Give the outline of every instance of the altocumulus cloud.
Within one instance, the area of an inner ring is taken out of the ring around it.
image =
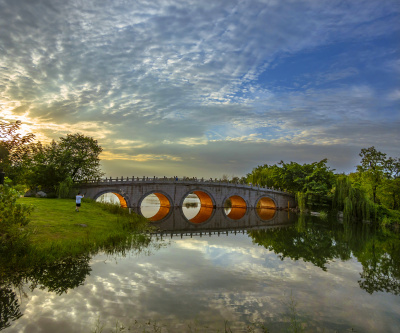
[[[10,121],[20,119],[44,141],[77,131],[97,138],[104,149],[103,168],[109,174],[213,176],[220,176],[224,173],[242,175],[258,164],[275,163],[282,159],[308,163],[328,157],[332,166],[341,171],[351,171],[357,162],[357,154],[361,148],[372,145],[392,156],[400,156],[395,142],[399,142],[399,62],[400,4],[397,0],[331,1],[204,1],[196,0],[148,1],[118,0],[112,1],[0,0],[0,105],[1,119]]]

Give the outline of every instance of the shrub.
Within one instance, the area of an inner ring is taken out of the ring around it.
[[[0,253],[12,250],[13,252],[21,250],[27,242],[27,235],[23,228],[25,226],[29,223],[28,217],[33,208],[21,204],[15,203],[20,194],[16,190],[11,188],[6,185],[0,185]]]

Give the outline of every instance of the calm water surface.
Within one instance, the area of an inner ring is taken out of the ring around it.
[[[346,332],[353,329],[359,332],[399,332],[400,324],[400,237],[374,233],[369,226],[347,227],[335,221],[323,221],[312,217],[303,218],[278,212],[268,219],[262,220],[256,211],[248,212],[239,222],[226,218],[227,211],[216,211],[210,221],[195,226],[183,218],[181,210],[175,209],[166,221],[153,223],[163,231],[153,236],[154,243],[141,254],[134,250],[111,256],[100,253],[86,260],[65,267],[65,273],[45,271],[46,278],[36,286],[29,282],[3,293],[3,311],[12,319],[11,308],[19,306],[21,317],[13,322],[3,332],[92,332],[98,319],[105,325],[103,332],[110,332],[117,320],[127,327],[137,321],[144,324],[146,320],[159,323],[163,332],[210,332],[223,331],[225,320],[233,332],[247,332],[248,325],[254,328],[261,322],[272,332],[287,331],[290,327],[290,316],[294,313],[307,332]],[[149,326],[147,332],[154,331]]]

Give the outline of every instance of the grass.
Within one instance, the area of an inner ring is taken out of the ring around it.
[[[90,254],[100,251],[114,251],[128,249],[135,245],[139,246],[148,244],[150,240],[147,232],[151,227],[146,219],[135,214],[130,214],[125,210],[110,204],[98,203],[91,200],[84,200],[79,212],[75,212],[75,201],[70,199],[19,198],[18,202],[27,205],[33,206],[34,210],[30,217],[30,222],[23,230],[29,234],[29,246],[24,257],[7,258],[19,263],[32,260],[38,263],[49,263],[69,257],[74,257],[84,254]]]

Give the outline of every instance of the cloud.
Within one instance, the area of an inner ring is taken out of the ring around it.
[[[67,133],[79,131],[99,139],[105,150],[104,155],[107,160],[112,158],[136,161],[175,161],[183,164],[173,166],[182,170],[188,166],[183,161],[193,161],[216,141],[225,142],[232,153],[246,158],[247,153],[233,148],[238,142],[312,146],[319,145],[336,145],[338,153],[343,145],[356,146],[364,142],[377,142],[387,149],[398,137],[391,124],[398,122],[396,92],[399,87],[394,74],[399,65],[393,36],[400,31],[398,20],[400,9],[396,1],[355,1],[350,4],[334,1],[301,1],[291,2],[257,1],[244,2],[220,1],[205,6],[202,1],[135,1],[117,0],[107,4],[94,1],[21,1],[1,0],[0,5],[0,110],[2,118],[9,120],[22,119],[43,140],[55,139]],[[160,172],[168,165],[159,163]]]

